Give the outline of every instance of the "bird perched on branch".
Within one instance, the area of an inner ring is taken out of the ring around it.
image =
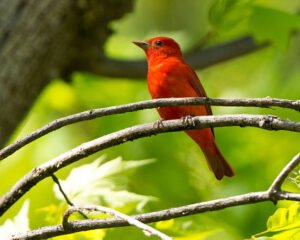
[[[206,97],[205,91],[193,69],[185,62],[180,47],[173,39],[166,37],[156,37],[145,41],[133,41],[133,43],[142,48],[146,53],[148,65],[148,88],[153,99],[161,98],[196,97]],[[234,172],[222,155],[215,142],[213,129],[209,128],[198,130],[189,130],[185,131],[201,148],[206,158],[209,167],[213,172],[216,178],[219,180],[226,176],[230,177],[234,176]],[[176,106],[174,107],[162,107],[158,109],[161,118],[165,120],[183,118],[189,116],[194,116],[213,115],[210,106]]]

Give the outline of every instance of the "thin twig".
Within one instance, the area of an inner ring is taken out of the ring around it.
[[[68,197],[64,191],[61,185],[59,180],[55,175],[54,173],[50,173],[50,175],[55,183],[57,184],[59,190],[63,196],[65,200],[69,206],[74,206],[74,205]]]
[[[74,205],[67,195],[64,191],[61,185],[59,180],[54,173],[51,173],[50,175],[55,183],[56,183],[60,192],[63,196],[63,197],[69,206],[74,206]],[[88,216],[81,211],[77,211],[86,219],[88,219]]]
[[[62,127],[82,121],[95,119],[96,118],[116,114],[118,114],[135,111],[146,109],[168,106],[191,105],[202,105],[225,106],[255,107],[269,107],[273,106],[292,109],[300,112],[300,100],[292,100],[271,98],[255,98],[233,99],[198,98],[177,98],[161,99],[151,100],[116,106],[104,108],[89,110],[55,120],[40,128],[25,137],[20,139],[6,147],[0,150],[0,160],[2,160],[9,156],[21,148],[35,140],[45,135]]]
[[[244,127],[248,126],[271,130],[285,130],[289,131],[300,132],[300,122],[295,122],[278,118],[273,116],[265,115],[251,115],[242,114],[238,115],[207,116],[197,117],[193,117],[189,119],[189,121],[184,122],[180,119],[164,121],[160,127],[154,127],[154,123],[143,124],[121,130],[104,136],[83,144],[70,150],[47,162],[35,168],[23,177],[6,193],[0,198],[0,215],[3,215],[15,202],[40,181],[51,174],[68,165],[101,150],[143,137],[159,134],[165,132],[195,129],[201,129],[211,127],[238,126]]]
[[[272,184],[269,189],[270,192],[274,192],[282,190],[281,189],[281,187],[283,183],[287,177],[291,172],[300,162],[300,153],[299,153],[286,165],[278,175]]]
[[[257,203],[260,202],[284,200],[289,200],[300,201],[300,194],[298,194],[281,191],[281,185],[288,176],[289,173],[297,166],[296,162],[299,161],[300,152],[286,165],[290,167],[284,167],[282,171],[280,172],[271,185],[274,186],[277,191],[273,191],[272,187],[270,187],[267,191],[250,193],[204,202],[197,203],[174,208],[167,209],[165,210],[132,216],[130,216],[144,223],[148,223],[171,219],[211,211],[216,211],[231,207]],[[21,234],[17,234],[12,237],[12,240],[16,240],[48,238],[87,230],[107,228],[127,226],[129,225],[127,221],[119,219],[111,219],[107,218],[105,219],[93,219],[69,222],[68,223],[68,228],[64,228],[63,225],[44,227]],[[281,183],[278,184],[279,177]]]
[[[69,228],[71,223],[68,220],[71,214],[75,212],[80,212],[84,210],[89,211],[98,211],[113,216],[118,219],[121,219],[131,225],[135,226],[140,229],[144,232],[146,236],[150,236],[153,235],[158,237],[163,240],[172,240],[172,238],[157,230],[151,227],[132,217],[122,213],[113,209],[102,206],[75,206],[77,207],[72,207],[67,210],[64,214],[63,217],[63,224],[64,228]]]

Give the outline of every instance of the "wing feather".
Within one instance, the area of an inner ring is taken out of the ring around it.
[[[198,77],[195,72],[191,69],[193,71],[188,71],[191,72],[191,75],[188,80],[191,86],[196,92],[199,97],[207,97],[206,93]],[[206,109],[208,115],[213,115],[211,107],[209,105],[205,105],[205,109]],[[213,136],[214,134],[214,129],[212,128]]]

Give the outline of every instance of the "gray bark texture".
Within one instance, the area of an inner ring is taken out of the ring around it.
[[[46,0],[0,0],[0,7],[0,128],[0,147],[4,145],[22,120],[42,90],[55,77],[68,77],[73,70],[85,70],[90,62],[99,57],[103,44],[112,32],[109,28],[108,23],[121,17],[126,13],[132,10],[133,0],[64,0],[60,1]]]

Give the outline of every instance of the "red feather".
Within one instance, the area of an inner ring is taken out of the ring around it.
[[[186,63],[183,57],[179,46],[173,39],[165,37],[157,37],[144,41],[135,41],[134,43],[144,49],[147,56],[148,66],[148,87],[152,98],[191,97],[206,97],[205,91],[193,69]],[[185,131],[201,148],[207,160],[209,167],[214,173],[217,179],[221,179],[225,176],[229,177],[234,176],[233,170],[223,157],[216,144],[214,138],[213,129],[209,128],[208,129],[198,130],[191,130]],[[164,119],[174,119],[189,116],[194,116],[213,115],[210,106],[179,106],[177,107],[163,107],[158,109],[160,116]]]

